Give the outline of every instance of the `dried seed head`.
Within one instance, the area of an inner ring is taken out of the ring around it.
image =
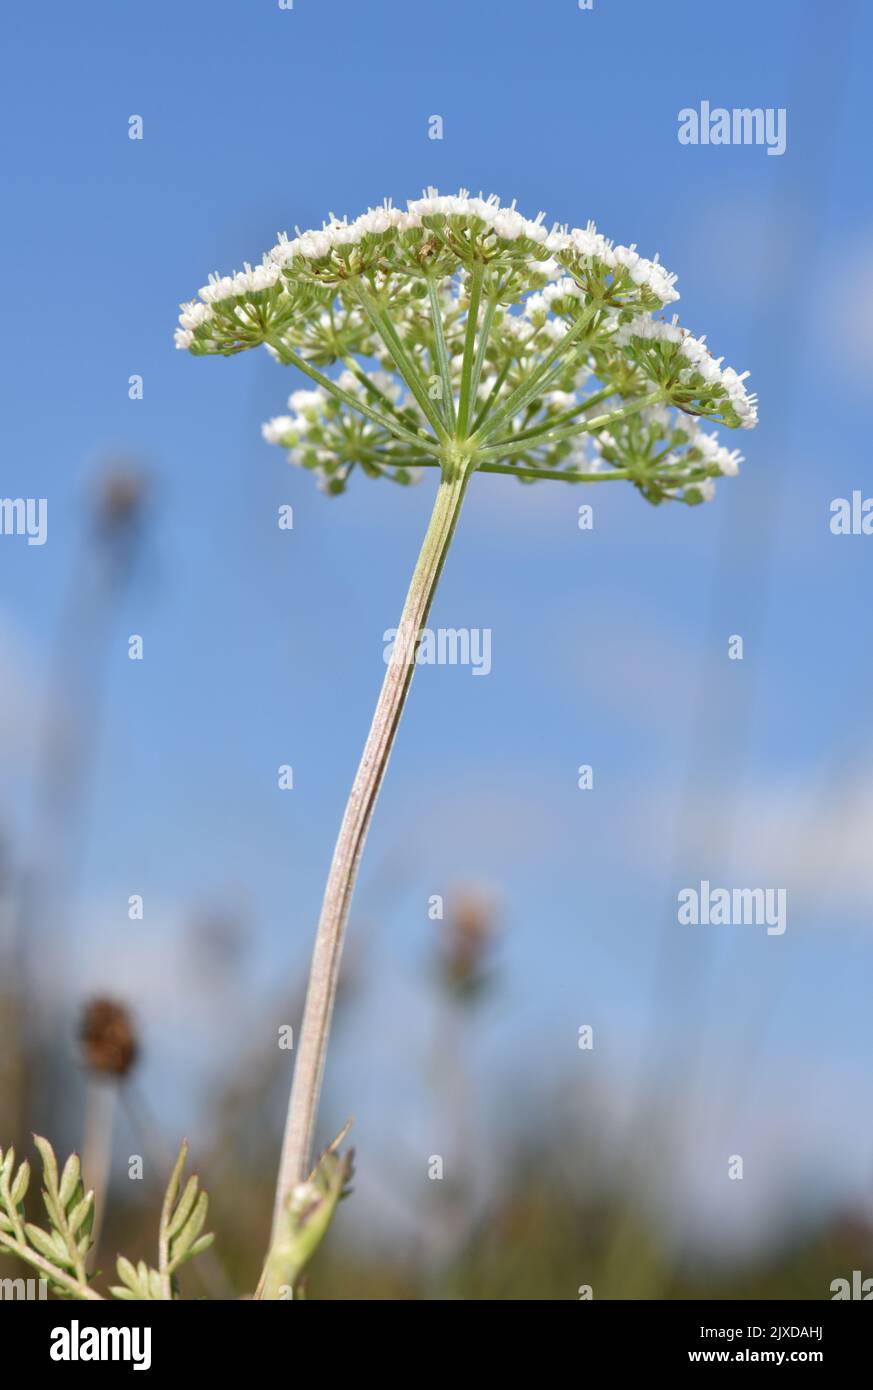
[[[466,888],[459,891],[450,905],[442,930],[440,945],[442,979],[451,991],[463,997],[468,997],[480,992],[486,982],[486,967],[496,933],[496,919],[495,906],[491,897],[478,888]]]
[[[145,500],[146,484],[142,474],[124,462],[111,467],[98,479],[96,492],[94,512],[96,529],[102,535],[110,536],[131,530],[139,521]]]
[[[123,1005],[103,996],[88,1001],[84,1009],[79,1031],[79,1039],[86,1066],[94,1072],[106,1076],[123,1077],[130,1071],[138,1056],[138,1044],[129,1013]]]

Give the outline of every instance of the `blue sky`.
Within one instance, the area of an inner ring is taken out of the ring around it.
[[[337,1],[153,4],[20,9],[6,21],[3,495],[47,497],[50,539],[41,549],[0,537],[0,756],[3,824],[15,850],[27,853],[31,731],[82,537],[89,480],[113,454],[136,456],[154,477],[149,543],[111,636],[103,721],[75,911],[80,963],[70,985],[142,986],[146,1027],[160,1035],[163,988],[186,924],[205,904],[240,903],[249,926],[245,1006],[305,962],[336,827],[382,675],[382,631],[394,625],[429,508],[431,481],[410,492],[357,478],[344,498],[328,499],[260,439],[259,426],[300,382],[261,354],[197,362],[171,347],[177,308],[208,276],[260,258],[279,230],[417,195],[425,184],[497,192],[531,214],[598,228],[678,271],[681,321],[754,379],[762,425],[740,441],[748,461],[708,507],[651,509],[629,488],[593,498],[557,485],[522,488],[502,477],[475,478],[434,609],[434,625],[492,628],[493,673],[483,680],[458,667],[419,670],[364,862],[358,917],[379,916],[352,1025],[337,1042],[327,1123],[356,1111],[359,1148],[377,1153],[398,1129],[433,1142],[420,1071],[433,1009],[425,976],[433,937],[426,899],[464,880],[489,883],[502,904],[501,993],[483,1012],[476,1044],[484,1105],[513,1074],[557,1079],[591,1067],[605,1095],[632,1097],[643,1075],[666,1074],[705,1044],[701,1087],[687,1098],[691,1125],[709,1138],[686,1149],[705,1225],[729,1219],[715,1172],[723,1149],[760,1159],[748,1209],[757,1211],[778,1185],[837,1196],[862,1193],[873,1163],[869,1108],[873,783],[868,538],[830,535],[830,500],[872,487],[868,453],[873,269],[867,68],[873,18],[864,5],[737,1],[729,7],[597,0],[589,13],[569,1],[425,6]],[[675,892],[701,880],[789,888],[789,931],[770,940],[752,928],[679,928]],[[677,112],[706,99],[714,106],[787,108],[788,151],[678,144]],[[575,1029],[595,1023],[596,1053],[580,1063]],[[131,892],[146,896],[146,922],[129,924],[124,906]],[[280,762],[294,764],[294,793],[275,789]],[[580,501],[595,501],[594,531],[575,525]],[[595,791],[577,791],[575,769],[593,763]],[[127,661],[128,633],[144,635],[145,660]],[[276,529],[276,507],[294,505],[294,532]],[[744,662],[726,660],[731,633],[745,636]],[[129,374],[143,375],[144,399],[128,400]],[[143,116],[144,140],[128,140],[129,115]],[[427,138],[431,115],[443,117],[444,139]],[[652,1000],[659,967],[671,986]]]

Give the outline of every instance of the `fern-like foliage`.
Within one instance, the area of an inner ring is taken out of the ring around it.
[[[100,1301],[104,1296],[91,1286],[86,1266],[94,1217],[94,1193],[84,1191],[78,1155],[71,1154],[60,1173],[51,1143],[36,1134],[33,1138],[41,1159],[43,1174],[42,1196],[48,1221],[48,1230],[27,1220],[24,1204],[32,1174],[26,1158],[16,1169],[15,1149],[0,1150],[0,1248],[21,1258],[47,1280],[49,1289],[58,1297]],[[134,1300],[171,1300],[179,1297],[175,1275],[180,1265],[207,1248],[213,1241],[213,1234],[201,1234],[208,1210],[208,1195],[200,1190],[197,1176],[190,1177],[179,1195],[188,1149],[184,1140],[165,1194],[160,1220],[157,1269],[149,1268],[143,1260],[136,1267],[121,1255],[116,1266],[121,1284],[109,1290],[115,1298]]]
[[[214,1239],[213,1234],[201,1234],[208,1210],[208,1197],[205,1191],[199,1191],[199,1181],[196,1175],[189,1178],[180,1196],[181,1181],[187,1155],[187,1142],[183,1142],[165,1194],[161,1215],[159,1234],[159,1265],[157,1269],[147,1267],[143,1260],[136,1267],[122,1255],[117,1262],[117,1272],[123,1284],[111,1287],[110,1291],[116,1298],[130,1300],[168,1300],[178,1297],[175,1273],[181,1265],[210,1246]]]
[[[0,1154],[0,1246],[17,1255],[46,1278],[50,1289],[59,1296],[71,1298],[100,1298],[89,1286],[85,1267],[94,1215],[93,1192],[84,1192],[78,1155],[69,1156],[61,1174],[51,1145],[42,1136],[33,1136],[42,1161],[43,1177],[42,1197],[48,1220],[48,1230],[27,1220],[24,1202],[30,1183],[31,1167],[26,1158],[16,1170],[14,1147]]]

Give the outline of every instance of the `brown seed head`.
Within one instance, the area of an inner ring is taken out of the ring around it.
[[[107,1076],[124,1077],[137,1060],[138,1044],[129,1013],[125,1007],[108,998],[99,997],[89,1001],[84,1008],[79,1033],[79,1038],[85,1063],[93,1072]]]
[[[487,966],[496,929],[495,905],[491,896],[477,888],[464,888],[457,892],[450,904],[442,938],[442,969],[444,981],[450,989],[462,995],[477,994],[486,984]]]

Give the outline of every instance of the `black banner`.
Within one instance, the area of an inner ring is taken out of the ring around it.
[[[337,1361],[337,1338],[348,1324],[358,1327],[355,1305],[313,1302],[253,1308],[251,1301],[172,1304],[76,1303],[0,1300],[0,1325],[7,1328],[7,1342],[25,1347],[29,1366],[58,1379],[124,1373],[162,1376],[179,1372],[257,1375],[268,1363],[274,1376],[286,1362],[289,1379],[300,1374],[300,1353],[305,1347],[307,1370],[311,1375],[313,1350],[324,1346],[324,1371],[347,1375],[356,1368],[350,1343],[345,1346],[349,1361]],[[873,1326],[870,1312],[859,1302],[589,1302],[552,1314],[544,1326],[540,1304],[514,1305],[512,1347],[527,1324],[528,1335],[558,1337],[571,1336],[580,1371],[590,1364],[622,1371],[671,1372],[684,1367],[810,1366],[831,1374],[857,1364],[867,1351]],[[361,1369],[371,1372],[377,1344],[388,1367],[400,1356],[406,1313],[393,1308],[382,1332],[375,1304],[367,1304],[366,1317],[378,1319],[363,1332]],[[457,1343],[445,1338],[447,1307],[427,1315],[440,1335],[430,1342],[420,1367],[406,1349],[403,1355],[407,1375],[432,1374],[444,1358],[447,1372],[458,1373],[461,1355]],[[501,1356],[487,1317],[481,1347],[497,1362]],[[334,1329],[326,1343],[309,1339],[326,1333],[329,1320]]]

